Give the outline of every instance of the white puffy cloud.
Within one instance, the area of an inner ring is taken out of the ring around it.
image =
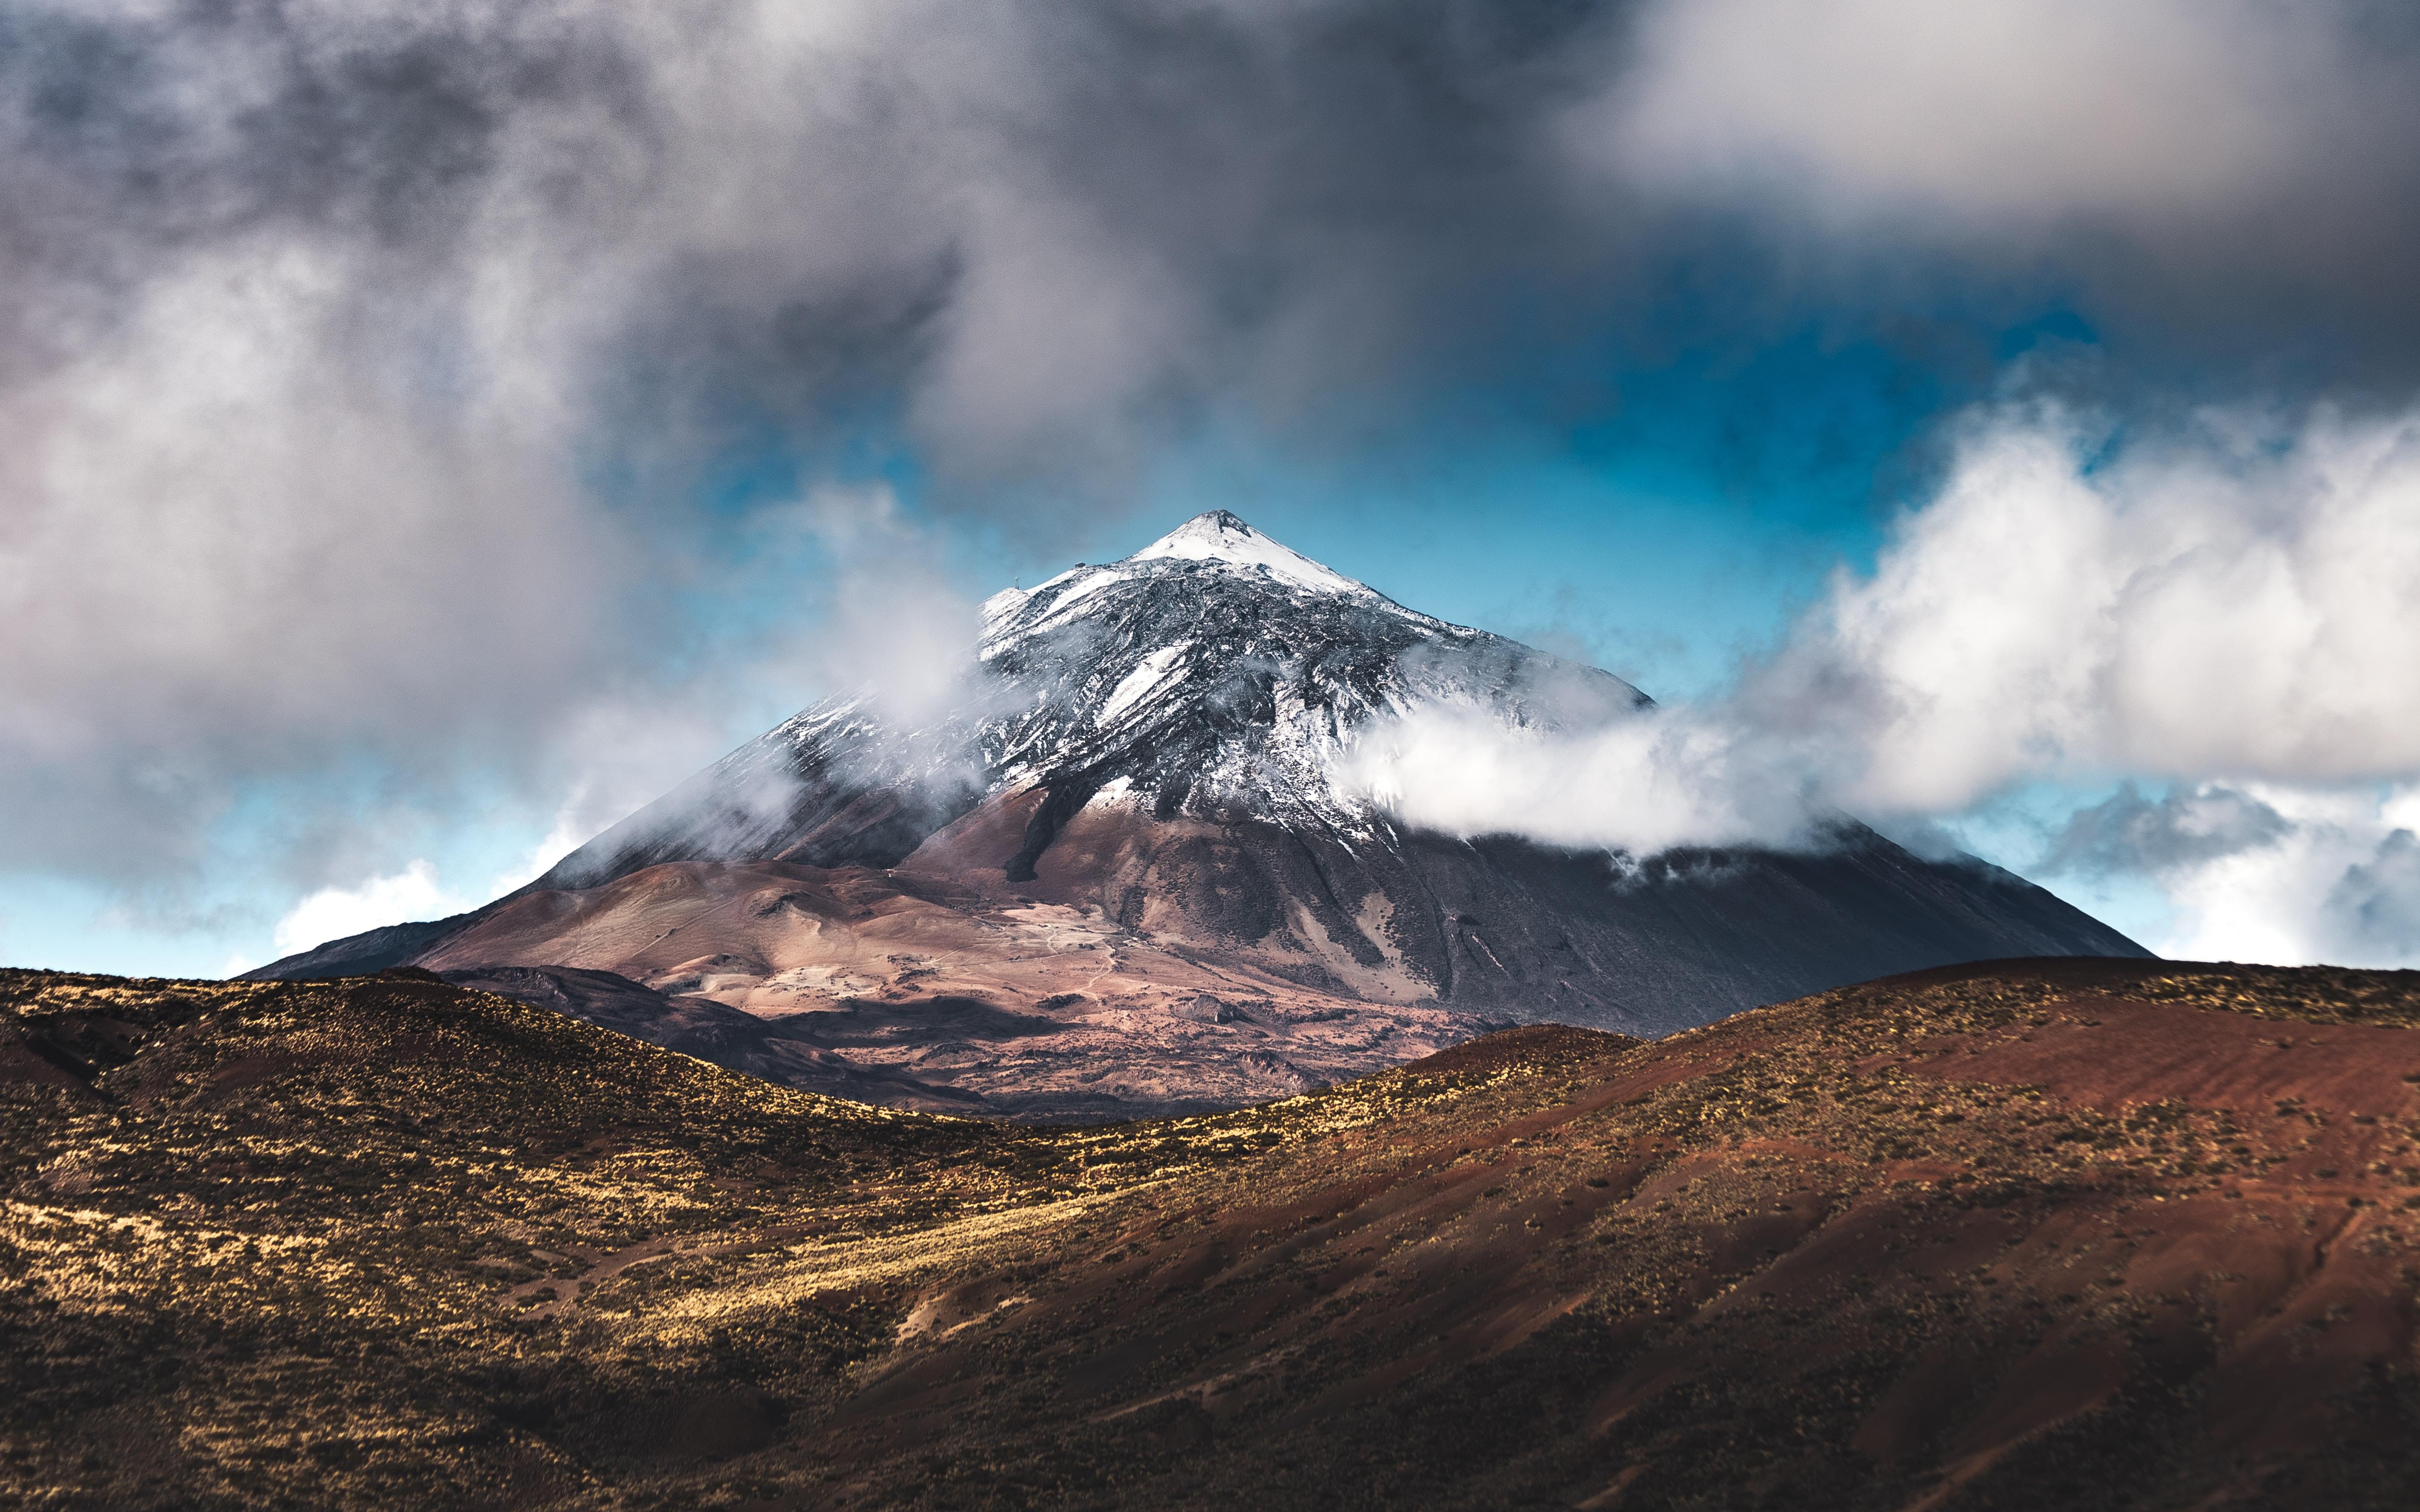
[[[2265,414],[2210,411],[2163,433],[2128,435],[2054,402],[2012,401],[1964,417],[1938,488],[1897,523],[1869,574],[1844,572],[1776,655],[1748,668],[1729,698],[1539,733],[1442,710],[1419,713],[1374,735],[1362,756],[1371,786],[1407,818],[1466,834],[1512,830],[1559,842],[1651,851],[1680,844],[1799,843],[1832,807],[1887,821],[1953,818],[2026,783],[2145,779],[2171,789],[2156,801],[2132,789],[2077,814],[2041,863],[2056,870],[2150,873],[2187,919],[2172,949],[2243,959],[2420,960],[2420,683],[2408,671],[2420,637],[2420,414],[2354,417],[2321,408],[2287,425]]]
[[[318,887],[301,898],[278,918],[270,933],[276,954],[282,957],[335,939],[396,923],[448,917],[510,892],[535,879],[596,831],[585,791],[576,791],[560,809],[550,830],[523,855],[486,880],[483,887],[469,891],[446,882],[435,862],[417,856],[394,872],[370,875],[358,883]],[[261,960],[240,956],[226,967],[230,973],[264,964]]]
[[[1643,857],[1680,846],[1809,842],[1825,811],[1807,774],[1761,738],[1714,711],[1661,707],[1590,719],[1575,727],[1509,726],[1476,709],[1419,707],[1368,733],[1354,748],[1352,779],[1357,789],[1410,824],[1466,836],[1517,832],[1559,845],[1614,849]]]
[[[1840,799],[1884,810],[1954,811],[2018,779],[2129,772],[2174,779],[2381,779],[2420,770],[2420,686],[2404,672],[2420,626],[2420,413],[2359,419],[2322,409],[2288,427],[2260,415],[2212,412],[2169,434],[2127,435],[2049,402],[1988,409],[1965,421],[1943,486],[1899,525],[1869,578],[1845,577],[1783,655],[1750,679],[1745,698],[1763,721],[1820,740]]]
[[[436,918],[460,912],[473,903],[442,886],[433,864],[417,858],[396,873],[370,878],[351,887],[324,887],[304,897],[278,921],[274,931],[275,947],[282,955],[306,949],[323,942],[404,920]]]

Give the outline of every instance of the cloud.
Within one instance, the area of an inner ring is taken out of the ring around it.
[[[2159,217],[2275,193],[2349,110],[2342,85],[2356,80],[2351,112],[2390,103],[2360,97],[2384,77],[2350,51],[2352,8],[2322,4],[2291,9],[2231,0],[2153,0],[2115,8],[2075,0],[1982,0],[1950,8],[1890,0],[1854,0],[1815,9],[1776,0],[1701,0],[1652,8],[1611,119],[1598,122],[1634,170],[1694,189],[1726,191],[1744,180],[1788,193],[1809,212],[1885,217],[1931,210],[1996,230],[2036,230],[2083,216]]]
[[[2050,872],[2106,873],[2132,871],[2169,872],[2211,863],[2281,840],[2294,827],[2273,807],[2253,795],[2213,783],[2172,790],[2154,800],[2128,780],[2110,797],[2072,812],[2041,864]]]
[[[2409,967],[2420,962],[2420,784],[2180,783],[2153,797],[2129,780],[2108,797],[2074,810],[2052,841],[2038,869],[2042,874],[2102,880],[2132,876],[2154,879],[2176,911],[2173,926],[2154,946],[2169,957]]]
[[[956,590],[939,566],[945,544],[935,530],[908,517],[889,485],[813,488],[796,507],[774,512],[756,528],[819,542],[827,566],[828,596],[810,631],[798,637],[784,654],[784,682],[868,697],[891,723],[912,728],[955,714],[970,713],[982,697],[974,653],[980,626],[979,607]]]
[[[1824,748],[1841,801],[1890,810],[1954,811],[2018,780],[2131,772],[2185,779],[2242,778],[2341,781],[2420,772],[2420,688],[2397,671],[2420,629],[2420,535],[2408,527],[2420,506],[2420,413],[2355,417],[2322,407],[2290,422],[2260,411],[2208,410],[2169,428],[2125,432],[2052,402],[2015,402],[1980,410],[1961,423],[1947,476],[1931,501],[1900,520],[1869,578],[1844,577],[1787,650],[1747,683],[1758,721]]]
[[[551,828],[522,857],[487,880],[484,887],[469,892],[445,882],[434,862],[417,856],[392,873],[373,874],[352,885],[319,887],[302,897],[277,919],[269,935],[279,957],[336,939],[396,923],[449,917],[510,892],[533,880],[595,832],[596,825],[582,816],[588,807],[586,793],[576,790],[558,812]],[[266,963],[241,954],[225,966],[230,975]]]
[[[2145,774],[2190,781],[2213,777],[2339,782],[2420,772],[2420,687],[2400,671],[2420,633],[2420,413],[2355,419],[2322,407],[2290,425],[2262,412],[2208,411],[2165,431],[2128,435],[2053,401],[2013,400],[1961,418],[1945,474],[1930,500],[1897,521],[1869,575],[1843,573],[1776,653],[1747,667],[1732,695],[1701,708],[1606,725],[1562,743],[1524,740],[1516,768],[1555,751],[1576,770],[1597,764],[1653,787],[1665,764],[1700,764],[1714,780],[1815,792],[1854,810],[1913,815],[1955,813],[2023,781]],[[2103,826],[2207,819],[2206,804],[2172,799],[2151,811],[2102,814]],[[1709,815],[1785,812],[1761,799],[1683,806]],[[1561,786],[1541,772],[1537,792]]]
[[[1661,707],[1617,713],[1603,710],[1556,728],[1510,723],[1490,712],[1429,703],[1369,731],[1355,744],[1350,779],[1354,788],[1410,825],[1467,836],[1514,832],[1564,847],[1614,849],[1642,858],[1681,847],[1819,844],[1830,812],[1806,772],[1749,729],[1726,722],[1724,712]]]
[[[2350,865],[2327,896],[2327,915],[2343,942],[2344,958],[2410,966],[2420,963],[2420,840],[2411,828],[2398,826],[2387,833],[2368,860]]]
[[[1572,113],[1565,129],[1575,154],[1625,182],[1690,204],[1734,210],[1803,241],[1823,277],[1885,264],[1916,275],[1937,255],[2076,290],[2109,318],[2140,324],[2146,316],[2227,329],[2252,324],[2271,342],[2317,316],[2409,374],[2391,350],[2420,315],[2420,297],[2392,272],[2420,227],[2420,199],[2409,191],[2420,161],[2420,96],[2412,88],[2420,31],[2404,8],[2357,0],[2279,6],[2261,0],[1974,0],[1952,6],[1874,0],[1810,7],[1781,0],[1668,0],[1647,8],[1599,96]]]
[[[442,918],[462,911],[473,902],[441,887],[435,868],[425,859],[415,859],[396,874],[373,877],[352,887],[326,887],[307,895],[278,921],[272,937],[280,955],[306,949],[324,942],[402,920]]]
[[[761,624],[733,645],[710,643],[723,564],[795,515],[719,497],[720,468],[910,457],[943,509],[990,508],[1002,530],[1047,535],[1123,497],[1155,449],[1207,407],[1281,416],[1343,378],[1380,380],[1404,342],[1427,341],[1437,290],[1521,248],[1555,206],[1521,165],[1527,108],[1508,83],[1552,39],[1388,22],[1372,6],[1004,7],[704,0],[668,6],[125,3],[9,6],[0,23],[0,798],[14,816],[0,869],[62,868],[137,884],[200,866],[248,791],[279,786],[309,876],[360,874],[342,851],[362,773],[441,807],[446,786],[507,773],[543,805],[572,786],[619,792],[614,747],[662,744],[637,725],[682,726],[688,764],[704,757],[691,707],[739,680],[700,661],[779,663]],[[861,542],[828,608],[836,642],[912,679],[949,614],[929,565]],[[1371,26],[1409,50],[1373,68]],[[305,817],[313,784],[343,790]]]
[[[228,777],[321,763],[362,742],[410,752],[429,733],[516,730],[593,681],[617,646],[609,615],[627,545],[595,525],[548,461],[544,423],[492,411],[438,425],[409,409],[365,404],[304,331],[321,312],[293,290],[324,271],[306,259],[260,262],[236,255],[151,285],[92,348],[1,403],[0,487],[11,506],[0,534],[0,637],[11,647],[0,683],[11,717],[0,745],[0,780],[16,792],[54,786],[58,802],[23,807],[10,860],[87,860],[100,848],[174,856],[186,825],[224,807]]]
[[[2322,406],[2290,422],[2265,411],[2211,410],[2131,434],[2053,401],[2014,399],[1961,419],[1939,487],[1897,522],[1870,574],[1843,573],[1774,655],[1749,665],[1727,698],[1546,733],[1455,709],[1426,709],[1373,734],[1363,757],[1371,788],[1406,818],[1461,833],[1518,832],[1554,842],[1647,851],[1687,844],[1805,843],[1835,808],[1900,826],[1954,818],[2030,782],[2102,783],[2122,773],[2166,782],[2156,799],[2133,783],[2071,816],[2042,859],[2050,872],[2152,874],[2191,918],[2179,948],[2250,959],[2335,959],[2399,964],[2420,941],[2411,837],[2420,769],[2420,688],[2404,669],[2420,631],[2420,413],[2354,417]]]
[[[2251,783],[2242,794],[2206,793],[2199,801],[2257,810],[2267,815],[2254,829],[2229,837],[2239,843],[2152,849],[2136,863],[2159,882],[2180,912],[2172,935],[2157,944],[2164,953],[2176,957],[2401,967],[2420,964],[2420,787],[2406,782],[2382,788],[2302,788]]]
[[[1742,742],[1778,732],[1807,750],[1776,795],[1687,797],[1709,832],[1786,829],[1802,789],[1882,810],[1931,810],[2062,763],[2201,776],[2402,771],[2360,687],[2407,625],[2350,539],[2398,507],[2401,432],[2365,396],[2413,381],[2420,291],[2401,270],[2415,226],[2412,27],[2362,5],[1906,3],[1499,6],[1450,0],[1098,0],[397,4],[397,0],[26,0],[0,8],[0,767],[1,871],[65,871],[137,887],[204,870],[270,793],[291,887],[390,874],[402,850],[365,812],[464,808],[463,791],[503,785],[541,816],[569,792],[600,823],[715,752],[734,707],[867,668],[929,707],[964,606],[897,523],[834,535],[830,478],[913,477],[924,513],[1031,544],[1116,512],[1202,433],[1272,440],[1290,455],[1445,445],[1488,423],[1584,426],[1622,412],[1624,364],[1748,347],[1821,320],[2000,319],[2071,294],[2143,344],[2108,382],[2123,419],[1993,410],[1960,443],[1956,488],[1912,522],[1878,578],[1843,590],[1799,661],[1732,710],[1573,755],[1668,788],[1675,751],[1745,768]],[[2208,426],[2109,472],[2093,456],[2204,338],[2230,342],[2310,420],[2224,444]],[[732,564],[803,532],[820,646],[728,606],[779,590]],[[1982,615],[2080,595],[2129,634],[1986,626]],[[2264,636],[2299,610],[2325,644],[2255,639],[2235,661],[2179,639],[2195,613]],[[1977,636],[2009,708],[1958,682],[1935,635]],[[2231,733],[2203,712],[2234,700],[2277,718]],[[1975,607],[1927,601],[1962,580]],[[2281,496],[2308,529],[2261,516]]]

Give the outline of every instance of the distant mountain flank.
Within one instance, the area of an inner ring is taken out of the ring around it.
[[[574,851],[529,887],[458,919],[376,931],[262,967],[257,979],[336,976],[409,962],[454,974],[537,967],[612,973],[662,996],[712,1000],[881,1081],[971,1093],[986,1110],[1030,1117],[1118,1116],[1273,1096],[1426,1054],[1498,1025],[1542,1020],[1651,1036],[1874,976],[1964,961],[2041,955],[2143,956],[2140,947],[2040,888],[1976,859],[1924,860],[1844,817],[1823,851],[1704,850],[1641,858],[1412,829],[1394,821],[1351,778],[1353,743],[1377,721],[1440,704],[1544,731],[1621,718],[1652,701],[1611,673],[1412,610],[1214,510],[1118,563],[1085,565],[989,599],[961,704],[939,717],[905,724],[870,694],[830,699],[799,713]],[[951,1004],[1017,1018],[1013,1033]]]

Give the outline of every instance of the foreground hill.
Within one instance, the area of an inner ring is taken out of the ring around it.
[[[1213,511],[1125,559],[996,595],[957,697],[943,712],[904,720],[868,695],[809,707],[573,852],[526,888],[457,918],[388,927],[318,947],[248,974],[267,980],[341,977],[407,963],[575,1012],[592,999],[611,1026],[814,1090],[845,1087],[900,1107],[959,1106],[999,1117],[1095,1119],[1234,1106],[1397,1064],[1507,1023],[1547,1021],[1649,1036],[1885,973],[1986,957],[2142,954],[2133,942],[2042,889],[1974,858],[1926,859],[1840,814],[1792,850],[1676,851],[1654,856],[1550,849],[1510,835],[1465,839],[1405,826],[1366,788],[1357,755],[1404,717],[1442,709],[1523,736],[1602,729],[1647,717],[1652,701],[1612,674],[1410,609]],[[697,1034],[715,1004],[759,1019]]]
[[[1952,968],[1828,993],[1650,1044],[1570,1027],[1522,1027],[1321,1093],[1223,1115],[1099,1129],[1044,1129],[902,1114],[772,1087],[545,1011],[417,976],[309,984],[197,984],[0,972],[0,1499],[54,1506],[753,1506],[2407,1507],[2420,1501],[2420,1392],[2413,1336],[2420,1257],[2420,981],[2413,975],[2081,961]]]

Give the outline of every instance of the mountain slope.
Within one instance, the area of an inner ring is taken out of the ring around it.
[[[1844,981],[1962,960],[2039,954],[2140,955],[2139,947],[2039,888],[1978,862],[1926,862],[1844,817],[1823,850],[1622,856],[1405,830],[1354,780],[1354,741],[1380,719],[1439,704],[1539,731],[1598,724],[1648,707],[1647,696],[1609,673],[1410,610],[1214,511],[1128,558],[994,596],[962,697],[943,717],[901,722],[870,695],[831,700],[802,712],[578,849],[527,888],[420,941],[405,959],[448,970],[541,965],[599,970],[768,1014],[845,1012],[864,1003],[962,996],[1061,1019],[1069,1038],[1021,1037],[1019,1054],[1051,1053],[1068,1114],[1087,1068],[1140,1088],[1140,1064],[1167,1048],[1149,1030],[1209,995],[1264,1022],[1248,1032],[1211,1010],[1202,1066],[1259,1053],[1307,1085],[1476,1032],[1489,1021],[1552,1021],[1653,1035]],[[750,900],[686,934],[671,915],[701,887]],[[255,975],[334,975],[355,962],[340,941]],[[901,1053],[893,1071],[970,1085],[929,1046]],[[1318,1047],[1291,1029],[1338,1014],[1359,1027]],[[358,965],[388,964],[392,938],[364,939]],[[1179,1105],[1108,1096],[1102,1110]],[[718,882],[698,868],[740,868]]]
[[[2052,960],[1941,970],[1767,1009],[1652,1044],[1561,1026],[1517,1028],[1316,1095],[1219,1116],[1083,1131],[896,1114],[778,1088],[563,1018],[412,975],[318,984],[172,983],[0,971],[0,1504],[76,1507],[1357,1507],[2384,1509],[2420,1504],[2420,1369],[2412,1274],[2420,1247],[2420,974]]]

